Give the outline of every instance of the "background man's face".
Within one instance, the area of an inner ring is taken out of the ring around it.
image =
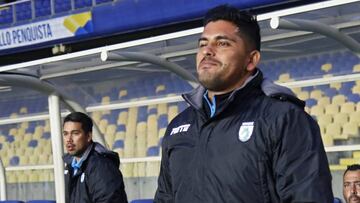
[[[360,170],[355,170],[357,171],[347,171],[343,179],[343,192],[344,198],[347,203],[360,203]]]
[[[66,149],[69,154],[78,158],[80,158],[85,151],[86,149],[89,145],[91,141],[91,133],[86,134],[82,128],[82,124],[78,122],[74,122],[68,121],[70,122],[65,122],[63,128],[63,138],[65,146]]]

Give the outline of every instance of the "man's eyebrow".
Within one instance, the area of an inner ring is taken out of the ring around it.
[[[223,35],[219,35],[214,38],[217,40],[223,40],[223,39],[235,42],[237,42],[233,39],[228,37],[228,36]],[[198,42],[203,41],[208,41],[208,38],[204,37],[200,37],[202,38],[199,38]]]

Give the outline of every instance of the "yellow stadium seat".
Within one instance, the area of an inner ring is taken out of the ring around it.
[[[358,164],[360,163],[360,158],[340,158],[340,165],[349,166],[349,165]]]
[[[352,93],[355,94],[360,94],[360,85],[356,85],[358,86],[354,86],[352,89]]]
[[[332,136],[328,134],[325,134],[321,136],[322,138],[323,143],[325,147],[332,146],[334,145],[334,141]]]
[[[353,72],[360,72],[360,64],[357,64],[353,66]]]
[[[305,101],[305,100],[309,99],[309,92],[305,91],[302,91],[298,93],[297,96],[298,98]]]
[[[325,72],[329,72],[332,68],[332,64],[330,63],[325,63],[327,64],[323,64],[321,67],[321,71],[322,70]]]
[[[151,177],[157,177],[159,175],[160,169],[160,162],[147,162],[146,165],[146,176]]]
[[[294,87],[290,89],[297,95],[300,91],[301,93],[301,87]]]
[[[356,111],[359,112],[360,112],[360,100],[356,105]]]
[[[171,121],[177,114],[178,116],[179,111],[178,113],[178,106],[176,105],[170,105],[168,109],[168,120]]]
[[[108,96],[103,96],[101,100],[101,104],[109,104],[110,102],[110,97]]]
[[[27,114],[28,112],[28,111],[27,107],[21,107],[19,111],[20,114]]]
[[[327,114],[334,115],[339,113],[339,105],[335,104],[332,104],[325,106],[325,114]]]
[[[325,114],[317,116],[317,121],[319,125],[323,125],[327,126],[329,124],[333,122],[333,117],[332,115]]]
[[[341,82],[334,82],[336,83],[332,83],[331,82],[330,87],[335,89],[338,90],[340,89],[342,85]]]
[[[10,171],[12,172],[7,172],[6,175],[6,179],[7,183],[16,183],[18,179],[17,178],[18,175],[15,173],[18,171]]]
[[[355,103],[353,102],[347,102],[342,104],[341,104],[340,108],[340,112],[343,113],[350,113],[355,112]]]
[[[118,96],[119,99],[121,99],[125,97],[125,95],[126,97],[128,93],[127,90],[120,90]]]
[[[326,106],[327,105],[331,103],[330,100],[330,98],[325,96],[324,96],[318,99],[318,105]]]
[[[350,113],[349,116],[349,122],[351,122],[358,123],[360,127],[360,112],[352,112],[354,113]]]
[[[333,171],[342,171],[346,170],[347,166],[343,165],[329,165],[330,170]]]
[[[330,124],[326,126],[325,133],[327,135],[337,139],[341,139],[343,138],[342,133],[342,129],[340,124],[336,123],[330,123]]]
[[[158,114],[158,115],[167,114],[168,110],[167,109],[167,104],[165,103],[161,104],[158,104],[157,110]]]
[[[314,105],[316,106],[311,107],[310,112],[311,115],[317,116],[324,115],[324,113],[325,111],[323,106],[319,105]]]
[[[120,165],[121,171],[122,173],[125,178],[132,177],[134,176],[134,171],[133,173],[134,165],[133,163],[123,163]]]
[[[289,73],[282,73],[284,74],[280,74],[278,80],[278,82],[282,83],[286,82],[293,81],[293,79],[291,79],[291,77]]]
[[[167,128],[163,128],[159,129],[158,133],[158,137],[161,138],[165,135],[166,129]]]
[[[122,124],[126,124],[127,122],[128,116],[128,112],[126,111],[121,111],[119,114],[117,122],[118,125]]]
[[[317,90],[314,90],[310,92],[310,98],[317,99],[318,101],[318,99],[322,98],[323,94],[324,93],[320,90],[316,89]]]
[[[359,137],[359,127],[358,123],[349,122],[344,124],[343,125],[343,135],[350,137]]]
[[[134,165],[134,169],[133,173],[134,177],[145,177],[146,174],[145,169],[145,163],[141,162],[139,163],[135,163]]]
[[[354,151],[353,154],[353,158],[360,158],[360,151]]]
[[[20,124],[20,128],[22,128],[27,129],[29,126],[29,122],[23,122]]]
[[[337,113],[339,114],[335,114],[333,118],[334,123],[344,124],[348,122],[349,120],[349,115],[346,113]]]
[[[29,178],[29,182],[39,182],[39,174],[34,172],[32,172],[31,174],[30,172]]]
[[[120,148],[115,149],[113,151],[117,153],[118,153],[118,154],[121,159],[124,155],[124,149]]]
[[[156,88],[156,93],[158,93],[165,90],[166,89],[165,85],[158,85]]]
[[[340,105],[345,103],[346,102],[346,98],[345,96],[340,94],[341,95],[337,95],[332,98],[332,104],[336,104]]]
[[[137,124],[136,135],[136,157],[145,157],[146,155],[146,149],[147,151],[146,142],[146,137],[147,125],[145,122],[141,122]]]

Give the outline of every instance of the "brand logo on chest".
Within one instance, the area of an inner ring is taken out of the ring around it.
[[[182,132],[187,132],[190,126],[190,124],[184,124],[186,125],[182,125],[178,127],[172,129],[171,133],[169,134],[172,135]]]
[[[254,127],[254,122],[243,122],[241,126],[240,127],[238,134],[238,139],[243,142],[245,142],[249,140],[251,138]]]

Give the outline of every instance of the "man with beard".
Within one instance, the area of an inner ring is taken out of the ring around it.
[[[183,97],[190,106],[173,119],[167,128],[162,144],[162,157],[155,202],[196,203],[200,202],[207,203],[233,202],[246,203],[287,203],[296,202],[329,203],[333,201],[331,185],[331,176],[318,125],[304,110],[304,102],[300,100],[289,90],[264,79],[262,73],[257,67],[260,60],[260,31],[256,18],[247,12],[243,12],[231,6],[223,5],[209,10],[204,19],[204,30],[198,42],[199,49],[196,57],[198,78],[201,85]]]
[[[92,128],[93,124],[91,118],[85,114],[80,112],[72,112],[64,118],[63,129],[63,138],[65,146],[68,153],[63,157],[66,164],[65,172],[66,196],[66,203],[101,203],[127,203],[127,197],[124,188],[123,178],[119,168],[120,161],[117,153],[110,151],[100,144],[92,141]]]
[[[344,173],[343,180],[343,195],[346,202],[347,203],[360,203],[360,166],[359,164],[349,165],[348,167]]]

